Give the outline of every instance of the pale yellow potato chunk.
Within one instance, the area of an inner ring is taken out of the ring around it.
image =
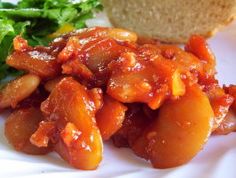
[[[202,92],[198,85],[195,85],[190,87],[186,87],[186,94],[179,99],[169,102],[165,103],[160,109],[159,114],[155,121],[151,125],[136,142],[132,148],[138,155],[151,160],[154,167],[159,168],[166,168],[175,167],[183,164],[189,161],[200,151],[210,135],[213,123],[213,119],[214,115],[209,100],[203,91]]]

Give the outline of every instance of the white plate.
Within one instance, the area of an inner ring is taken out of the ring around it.
[[[149,163],[137,157],[128,149],[123,148],[121,149],[116,148],[110,143],[105,143],[104,154],[103,160],[98,169],[94,171],[83,171],[74,169],[69,166],[54,153],[44,156],[32,156],[23,154],[15,151],[7,142],[4,136],[4,119],[6,115],[2,114],[0,120],[0,173],[0,178],[26,177],[24,178],[41,177],[47,178],[55,177],[59,178],[62,177],[99,178],[121,178],[131,177],[140,178],[146,177],[149,178],[186,178],[184,177],[193,178],[223,178],[235,178],[236,176],[235,162],[236,158],[236,133],[232,133],[226,136],[212,136],[201,152],[190,162],[183,166],[175,168],[162,170],[158,169],[153,169]],[[236,83],[236,30],[236,23],[229,26],[219,33],[213,38],[209,40],[210,45],[214,52],[217,58],[217,64],[218,78],[221,84],[225,84]],[[99,17],[99,21],[90,21],[90,24],[106,24],[106,19],[104,22],[103,18]]]

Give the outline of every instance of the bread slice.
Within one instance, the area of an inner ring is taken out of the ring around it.
[[[220,27],[225,25],[232,21],[236,16],[236,0],[102,0],[105,9],[111,22],[114,26],[128,29],[137,32],[141,36],[155,38],[165,42],[178,43],[185,43],[192,34],[199,34],[205,37],[212,36]]]

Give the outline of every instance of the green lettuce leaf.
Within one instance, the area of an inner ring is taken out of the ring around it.
[[[54,32],[63,25],[68,23],[73,25],[74,27],[78,29],[86,27],[85,21],[93,17],[94,12],[101,10],[102,6],[99,0],[84,0],[80,1],[66,0],[20,0],[16,5],[9,3],[0,1],[0,82],[7,76],[18,75],[22,73],[21,71],[19,72],[9,67],[5,62],[7,56],[11,53],[12,49],[12,43],[15,36],[20,35],[27,39],[29,44],[33,46],[40,45],[48,45],[51,39],[47,37]]]

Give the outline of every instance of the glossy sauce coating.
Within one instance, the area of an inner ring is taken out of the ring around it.
[[[62,158],[69,162],[73,166],[82,169],[95,169],[98,165],[101,160],[103,147],[99,130],[96,125],[95,118],[95,113],[98,109],[91,98],[92,92],[89,91],[83,86],[76,81],[71,78],[64,78],[53,90],[46,101],[42,102],[41,109],[45,115],[48,121],[54,121],[56,129],[53,141],[55,145],[55,150],[60,154]]]
[[[103,105],[101,109],[96,113],[96,122],[99,129],[101,133],[103,140],[107,140],[116,132],[120,129],[125,118],[125,113],[127,109],[127,107],[123,105],[123,104],[119,102],[107,95],[104,95],[103,101]]]
[[[38,76],[29,74],[18,78],[8,83],[0,92],[0,109],[11,107],[15,108],[19,102],[20,102],[28,97],[36,90],[40,83],[40,79]]]
[[[47,47],[30,47],[24,39],[18,36],[14,40],[14,52],[7,58],[7,64],[14,68],[24,70],[27,74],[10,83],[0,93],[0,109],[11,107],[21,110],[41,105],[42,118],[37,121],[37,128],[34,123],[29,125],[35,128],[21,139],[15,137],[10,128],[14,127],[14,124],[22,128],[28,127],[25,119],[20,123],[16,117],[19,111],[14,111],[12,122],[6,123],[6,135],[9,141],[17,150],[34,154],[34,148],[43,149],[47,149],[51,146],[63,159],[76,168],[87,170],[96,169],[102,160],[103,146],[102,140],[108,140],[112,138],[114,145],[118,147],[130,147],[135,154],[150,161],[155,168],[166,168],[178,166],[191,160],[203,147],[212,132],[219,134],[227,134],[235,130],[235,119],[228,116],[235,111],[236,86],[232,86],[221,88],[215,76],[215,58],[204,38],[196,35],[191,37],[184,50],[174,45],[161,44],[155,40],[146,40],[138,38],[136,34],[126,30],[114,28],[96,27],[71,32],[57,38]],[[34,147],[27,150],[19,145],[26,143]],[[16,83],[21,84],[18,90],[14,90]],[[25,118],[21,114],[19,118]]]
[[[29,154],[38,155],[45,154],[51,151],[52,150],[50,146],[49,146],[45,148],[40,148],[34,145],[30,142],[30,138],[32,134],[36,131],[39,123],[43,120],[43,116],[39,108],[30,107],[30,108],[19,109],[13,112],[7,119],[5,125],[5,134],[9,142],[16,150]]]
[[[23,70],[32,74],[34,74],[44,79],[56,77],[60,72],[60,67],[57,63],[55,59],[57,54],[57,49],[52,48],[54,47],[49,48],[40,46],[33,48],[27,45],[27,41],[26,43],[24,39],[18,36],[14,39],[14,43],[15,51],[7,58],[6,63],[11,66],[19,70]],[[19,46],[24,46],[19,49],[18,45]],[[19,44],[23,43],[23,45]]]
[[[192,159],[202,148],[209,136],[211,132],[213,120],[214,115],[209,101],[207,97],[196,84],[187,88],[186,94],[178,100],[173,101],[165,104],[161,107],[158,115],[155,121],[145,130],[143,134],[135,143],[133,148],[138,154],[143,155],[143,158],[150,159],[154,167],[161,168],[165,168],[174,167],[182,164]]]

